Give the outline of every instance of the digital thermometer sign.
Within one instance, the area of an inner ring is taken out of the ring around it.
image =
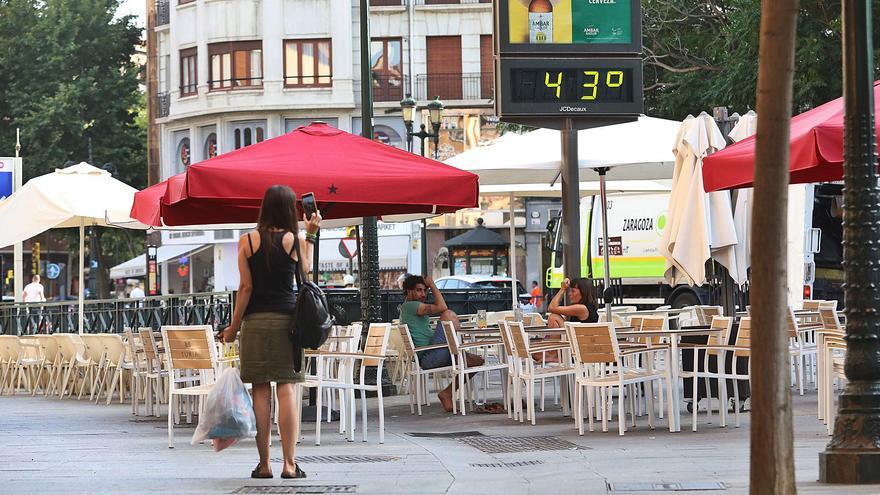
[[[503,116],[604,116],[637,115],[643,112],[643,77],[641,60],[637,58],[569,59],[507,58],[500,61],[499,113]]]

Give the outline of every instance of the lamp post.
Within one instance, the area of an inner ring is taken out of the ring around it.
[[[418,137],[420,141],[420,148],[421,156],[425,157],[425,138],[431,138],[434,143],[434,159],[438,159],[439,132],[444,106],[438,95],[433,101],[428,103],[429,116],[432,127],[433,133],[427,132],[425,124],[421,123],[419,133],[413,133],[414,114],[416,107],[416,102],[412,97],[410,93],[400,103],[406,129],[407,151],[413,152],[413,137]],[[423,218],[421,222],[421,263],[423,275],[428,275],[427,230],[426,222]]]
[[[844,192],[844,239],[845,305],[847,314],[845,372],[847,384],[840,396],[833,437],[819,458],[821,482],[843,484],[880,483],[880,358],[880,314],[877,309],[880,296],[880,269],[877,262],[877,248],[880,238],[877,226],[880,221],[880,193],[877,186],[877,156],[873,94],[872,2],[868,0],[843,0],[842,6],[844,57],[845,137]]]
[[[414,113],[416,108],[416,102],[409,93],[400,103],[403,114],[403,118],[406,128],[407,146],[407,150],[413,152],[413,137],[419,138],[420,142],[420,146],[421,156],[425,156],[425,139],[429,138],[433,141],[434,147],[434,159],[439,159],[439,133],[444,106],[442,101],[437,97],[425,106],[429,111],[429,117],[433,132],[428,132],[424,123],[420,124],[420,132],[413,132]]]

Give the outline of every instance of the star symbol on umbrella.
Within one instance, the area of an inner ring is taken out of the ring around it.
[[[338,189],[334,184],[331,184],[328,189],[329,190],[329,194],[336,194]]]

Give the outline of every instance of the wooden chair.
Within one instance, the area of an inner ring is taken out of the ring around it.
[[[466,377],[470,374],[483,373],[485,381],[489,372],[498,370],[503,376],[507,371],[508,365],[504,361],[496,364],[489,364],[487,360],[482,366],[469,367],[467,363],[466,352],[471,351],[478,353],[482,351],[487,353],[492,352],[501,358],[504,354],[504,350],[500,348],[504,343],[499,339],[480,339],[466,344],[462,344],[453,323],[448,321],[440,321],[445,334],[452,361],[452,372],[454,376],[452,389],[453,395],[453,413],[456,413],[456,399],[461,407],[461,414],[466,416],[466,409],[465,405],[466,397],[470,397],[467,387]],[[508,399],[506,390],[502,390],[505,405]],[[502,382],[506,382],[506,377],[502,377]],[[502,321],[503,317],[494,322]]]
[[[58,387],[61,356],[57,340],[51,335],[35,335],[41,349],[40,350],[44,358],[37,372],[37,380],[44,381],[45,385],[42,390],[43,394],[46,396],[53,394]],[[36,387],[32,391],[32,395],[35,395]]]
[[[107,405],[111,401],[114,391],[119,387],[119,402],[123,404],[125,397],[126,384],[132,398],[133,408],[136,401],[134,386],[136,382],[134,360],[125,358],[130,354],[121,335],[115,334],[109,334],[104,336],[103,341],[105,349],[106,358],[105,371],[100,379],[96,396],[96,403],[100,400],[102,393],[107,393]],[[129,379],[127,383],[124,376],[128,372]],[[129,328],[128,335],[132,333]],[[100,391],[103,386],[104,392]]]
[[[19,358],[21,354],[21,345],[18,337],[11,335],[0,335],[0,395],[4,394],[7,387],[10,394],[15,394],[18,388],[16,381],[19,368]]]
[[[713,317],[716,316],[723,316],[723,309],[721,306],[717,306],[697,305],[695,308],[698,321],[700,325],[710,325]]]
[[[722,408],[726,408],[727,401],[726,388],[726,380],[732,380],[734,384],[734,398],[735,424],[738,429],[740,425],[739,413],[740,409],[739,388],[736,382],[750,380],[751,318],[743,317],[740,321],[734,345],[718,345],[694,346],[695,356],[699,350],[718,351],[718,371],[711,374],[706,367],[700,374],[708,378],[713,378],[725,383],[721,384],[720,388]],[[748,372],[741,374],[738,370],[744,359]],[[732,355],[730,372],[726,370],[727,355]],[[692,427],[696,429],[696,422]]]
[[[187,397],[202,398],[207,396],[213,388],[218,361],[212,327],[208,325],[199,325],[195,326],[161,326],[161,333],[168,365],[168,448],[174,448],[174,438],[173,429],[179,397]],[[197,375],[186,377],[180,375],[185,371],[191,371]],[[203,410],[205,404],[203,400],[199,403],[199,412]],[[194,384],[196,379],[199,384]]]
[[[363,351],[345,348],[340,351],[334,351],[332,346],[317,351],[307,352],[306,356],[315,359],[314,371],[301,386],[318,388],[316,407],[320,411],[322,407],[322,390],[340,390],[340,421],[345,423],[351,440],[353,442],[356,428],[355,391],[360,391],[363,429],[363,441],[367,441],[367,419],[366,392],[377,392],[379,407],[379,433],[380,443],[384,443],[384,400],[381,388],[381,378],[391,325],[386,323],[375,323],[370,325],[364,345]],[[367,384],[365,375],[367,366],[375,366],[379,377],[374,384]],[[320,414],[316,420],[316,431],[315,444],[320,446]],[[359,379],[356,379],[354,371],[358,363],[360,367]],[[342,393],[346,393],[347,399],[343,399]]]
[[[727,397],[726,380],[718,378],[724,373],[726,362],[726,356],[723,350],[727,347],[734,319],[733,317],[714,316],[709,327],[720,332],[711,337],[706,346],[693,345],[693,371],[680,372],[680,378],[692,378],[692,427],[693,431],[697,431],[697,416],[699,408],[699,378],[703,379],[706,392],[707,406],[707,416],[711,422],[712,408],[711,380],[715,380],[717,384],[719,406],[720,426],[726,427]],[[714,372],[710,370],[711,357],[714,357],[716,368]],[[701,349],[703,353],[703,363],[700,367],[699,358]]]
[[[160,416],[159,408],[162,400],[165,382],[169,375],[167,370],[164,365],[165,361],[163,353],[160,350],[155,339],[155,336],[151,328],[140,328],[138,331],[144,355],[144,366],[142,374],[145,384],[145,407],[147,415]]]
[[[618,387],[618,420],[619,434],[623,436],[626,429],[625,412],[625,395],[628,384],[648,384],[648,404],[649,425],[653,430],[653,382],[665,382],[668,395],[672,396],[672,384],[668,369],[662,371],[651,369],[652,353],[669,354],[666,347],[621,349],[613,326],[607,322],[594,324],[584,323],[567,323],[566,328],[573,353],[576,373],[575,403],[575,413],[579,434],[583,435],[583,401],[586,394],[589,425],[589,429],[593,432],[593,392],[598,388],[603,398],[601,402],[603,431],[607,432],[608,414],[605,410],[605,391],[610,398],[611,389]],[[645,363],[649,363],[645,370],[627,366],[625,358],[640,354],[646,355]],[[668,409],[669,418],[673,417],[672,404],[669,400]]]
[[[532,425],[536,425],[535,402],[534,391],[537,380],[541,380],[542,384],[544,379],[574,376],[574,369],[571,363],[570,352],[571,348],[568,342],[559,341],[549,342],[533,346],[530,341],[521,322],[500,321],[502,334],[511,345],[512,349],[509,355],[513,360],[513,388],[514,396],[513,400],[514,408],[518,411],[519,421],[523,421],[522,413],[521,386],[526,386],[526,397],[527,417]],[[553,365],[537,366],[532,356],[536,353],[542,353],[549,351],[558,351],[560,355],[560,363]],[[564,415],[568,415],[568,406],[563,401],[563,409]]]
[[[807,364],[807,360],[815,358],[817,353],[817,349],[815,335],[815,331],[822,328],[822,324],[818,322],[800,324],[793,310],[789,306],[786,316],[786,322],[789,333],[790,342],[789,347],[789,352],[794,373],[794,379],[799,390],[799,395],[804,395],[804,368]],[[816,379],[812,379],[815,384]],[[815,369],[811,366],[811,370]]]
[[[21,387],[22,380],[24,380],[26,391],[34,395],[38,386],[45,387],[48,385],[41,381],[40,371],[45,363],[45,358],[42,352],[42,348],[38,340],[32,337],[20,337],[18,341],[20,349],[18,357],[17,370],[12,378],[16,381],[10,383],[13,392]]]
[[[447,366],[429,369],[422,369],[419,358],[419,353],[436,349],[447,349],[447,344],[436,344],[419,347],[415,347],[407,324],[397,324],[395,330],[400,334],[405,367],[407,371],[407,387],[409,391],[411,414],[415,414],[417,409],[418,415],[422,416],[422,405],[429,405],[428,392],[428,382],[432,375],[446,375],[451,374],[452,366]]]
[[[833,400],[834,358],[845,354],[845,326],[841,324],[837,311],[828,306],[819,308],[820,317],[823,327],[816,331],[817,351],[817,361],[818,377],[817,381],[818,391],[818,419],[823,420],[832,428]]]
[[[84,347],[86,356],[89,360],[91,364],[86,370],[87,378],[90,390],[89,395],[89,400],[93,400],[100,375],[106,365],[106,350],[103,342],[105,334],[85,334],[80,336]],[[85,387],[86,379],[81,384],[78,398],[81,397]]]

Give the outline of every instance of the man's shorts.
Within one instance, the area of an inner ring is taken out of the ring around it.
[[[421,352],[419,358],[419,363],[422,369],[431,369],[449,366],[452,364],[451,356],[449,352],[448,348],[439,348]],[[440,321],[438,321],[436,329],[431,341],[431,345],[442,344],[446,344],[447,340]]]

